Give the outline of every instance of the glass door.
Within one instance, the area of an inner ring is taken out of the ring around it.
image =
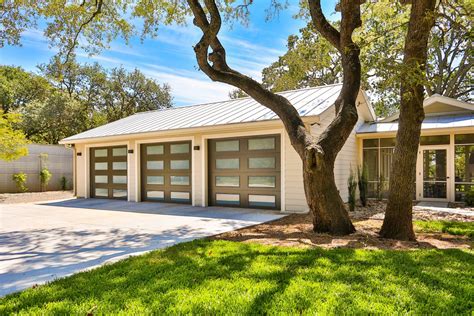
[[[424,199],[437,199],[446,200],[447,198],[448,187],[447,164],[447,148],[424,148],[422,151],[422,162],[423,166],[422,177],[422,191]]]

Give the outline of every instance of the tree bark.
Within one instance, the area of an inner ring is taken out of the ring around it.
[[[408,31],[406,37],[404,52],[403,69],[401,80],[401,97],[399,123],[390,179],[390,187],[387,207],[383,224],[380,233],[381,237],[403,240],[416,240],[412,222],[412,204],[414,188],[417,156],[421,127],[424,117],[423,103],[424,97],[424,84],[425,76],[423,72],[426,66],[428,42],[430,32],[435,20],[435,0],[413,0],[411,10]]]
[[[329,24],[322,13],[319,0],[309,0],[313,21],[318,31],[330,41],[341,53],[343,68],[343,86],[335,105],[336,111],[335,118],[319,138],[314,137],[304,123],[296,110],[287,99],[264,88],[261,84],[229,67],[226,61],[226,53],[217,36],[221,26],[221,20],[219,10],[214,0],[204,0],[206,11],[202,7],[199,0],[187,0],[194,16],[194,23],[204,33],[194,49],[199,67],[211,80],[229,84],[240,89],[261,104],[275,112],[282,121],[289,136],[290,142],[302,160],[305,193],[310,210],[313,215],[314,231],[338,234],[349,234],[355,231],[342,200],[337,189],[334,177],[334,164],[336,157],[350,134],[357,120],[356,100],[360,87],[360,73],[359,48],[353,42],[351,37],[354,29],[360,26],[360,1],[342,0],[340,5],[342,18],[340,32]]]

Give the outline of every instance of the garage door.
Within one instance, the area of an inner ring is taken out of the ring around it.
[[[98,198],[106,198],[127,199],[127,146],[117,146],[115,147],[109,147],[91,148],[90,153],[91,189],[91,197]]]
[[[142,201],[155,201],[172,202],[190,204],[192,195],[191,190],[192,179],[191,178],[192,169],[191,156],[191,142],[187,141],[186,142],[164,143],[141,144],[141,175]]]
[[[264,136],[209,140],[209,204],[214,205],[256,208],[280,209],[280,136],[276,135],[268,135]]]

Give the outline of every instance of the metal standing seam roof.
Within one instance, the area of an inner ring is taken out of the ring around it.
[[[275,113],[251,98],[243,98],[218,102],[170,108],[138,113],[130,116],[78,134],[65,138],[60,142],[70,142],[75,140],[152,132],[191,128],[264,121],[279,119]],[[334,104],[342,87],[342,83],[324,86],[283,92],[278,93],[287,98],[298,111],[301,116],[317,116]]]
[[[422,130],[431,129],[453,128],[468,127],[474,127],[474,112],[469,113],[457,114],[444,115],[430,116],[426,116],[422,124]],[[398,122],[391,122],[367,123],[363,124],[357,131],[358,134],[369,133],[396,132],[398,129]]]

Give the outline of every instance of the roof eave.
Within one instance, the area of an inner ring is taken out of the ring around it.
[[[274,119],[268,120],[241,123],[237,123],[217,125],[194,127],[189,128],[171,129],[159,131],[141,132],[116,135],[111,135],[105,136],[84,138],[70,139],[66,138],[59,141],[59,143],[64,145],[71,144],[90,143],[112,141],[134,138],[140,138],[140,136],[147,137],[162,137],[172,134],[177,135],[175,134],[183,135],[181,134],[204,133],[211,132],[215,130],[229,129],[227,130],[239,129],[239,127],[250,127],[255,129],[269,127],[279,127],[284,128],[283,123],[278,119]],[[320,122],[319,115],[303,116],[302,118],[304,123],[312,124]]]

